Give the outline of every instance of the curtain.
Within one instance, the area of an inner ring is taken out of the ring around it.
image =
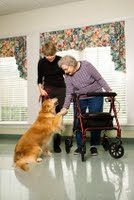
[[[0,39],[0,57],[15,57],[17,66],[18,66],[19,74],[20,72],[20,77],[24,79],[27,79],[27,68],[26,51],[26,36],[22,36],[18,37],[14,37],[2,39]]]
[[[40,34],[40,56],[41,54],[41,49],[44,43],[48,40],[50,40],[55,43],[56,47],[57,47],[57,51],[62,51],[71,49],[75,49],[80,51],[86,48],[87,47],[100,47],[109,46],[111,47],[111,51],[112,61],[114,62],[115,66],[115,70],[122,71],[126,71],[125,49],[125,36],[124,29],[125,23],[124,21],[120,21],[118,22],[117,22],[102,24],[90,26],[87,26],[79,28],[74,28],[56,31],[41,33]]]

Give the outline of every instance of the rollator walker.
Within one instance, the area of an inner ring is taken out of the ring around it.
[[[79,125],[78,127],[74,127],[74,132],[77,130],[81,130],[82,137],[81,154],[81,160],[85,162],[86,144],[86,132],[89,131],[97,130],[104,131],[104,134],[102,138],[101,143],[105,151],[109,151],[110,155],[114,158],[117,159],[121,158],[124,154],[124,149],[122,145],[121,133],[121,129],[117,115],[117,112],[115,104],[115,98],[117,94],[114,92],[100,92],[96,93],[92,92],[93,93],[87,93],[86,96],[88,97],[103,96],[105,100],[105,102],[109,104],[108,108],[108,112],[91,113],[91,112],[86,113],[82,113],[80,106],[80,97],[86,94],[78,94],[74,93],[72,94],[73,98],[74,105],[76,110],[76,116],[74,116],[74,122],[76,118],[77,119],[79,120]],[[73,144],[73,136],[69,137],[66,137],[65,142],[65,147],[66,153],[70,153],[71,148]],[[112,137],[111,139],[106,135],[106,131],[108,131],[109,130],[114,130],[117,132],[117,136],[113,141]],[[112,123],[114,119],[115,123]]]

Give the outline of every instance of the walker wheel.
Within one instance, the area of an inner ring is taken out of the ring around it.
[[[124,154],[124,149],[122,145],[118,145],[115,141],[114,143],[111,143],[109,147],[109,152],[112,157],[116,159],[117,159],[121,158]]]

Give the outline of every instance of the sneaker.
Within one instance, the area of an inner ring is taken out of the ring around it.
[[[97,156],[98,154],[97,148],[95,147],[91,147],[90,150],[92,156]]]
[[[74,151],[74,155],[77,155],[81,153],[80,149],[78,148]]]

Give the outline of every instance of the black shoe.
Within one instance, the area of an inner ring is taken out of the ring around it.
[[[59,146],[61,143],[61,135],[59,134],[55,134],[54,137],[54,145],[55,145]]]
[[[93,146],[93,147],[90,148],[91,155],[93,156],[97,156],[98,154],[97,148]]]
[[[61,145],[61,135],[59,134],[55,134],[54,137],[54,142],[53,146],[54,152],[59,153],[61,152],[60,143]]]
[[[54,152],[57,153],[61,153],[61,149],[60,146],[56,146],[55,148],[54,146]]]

